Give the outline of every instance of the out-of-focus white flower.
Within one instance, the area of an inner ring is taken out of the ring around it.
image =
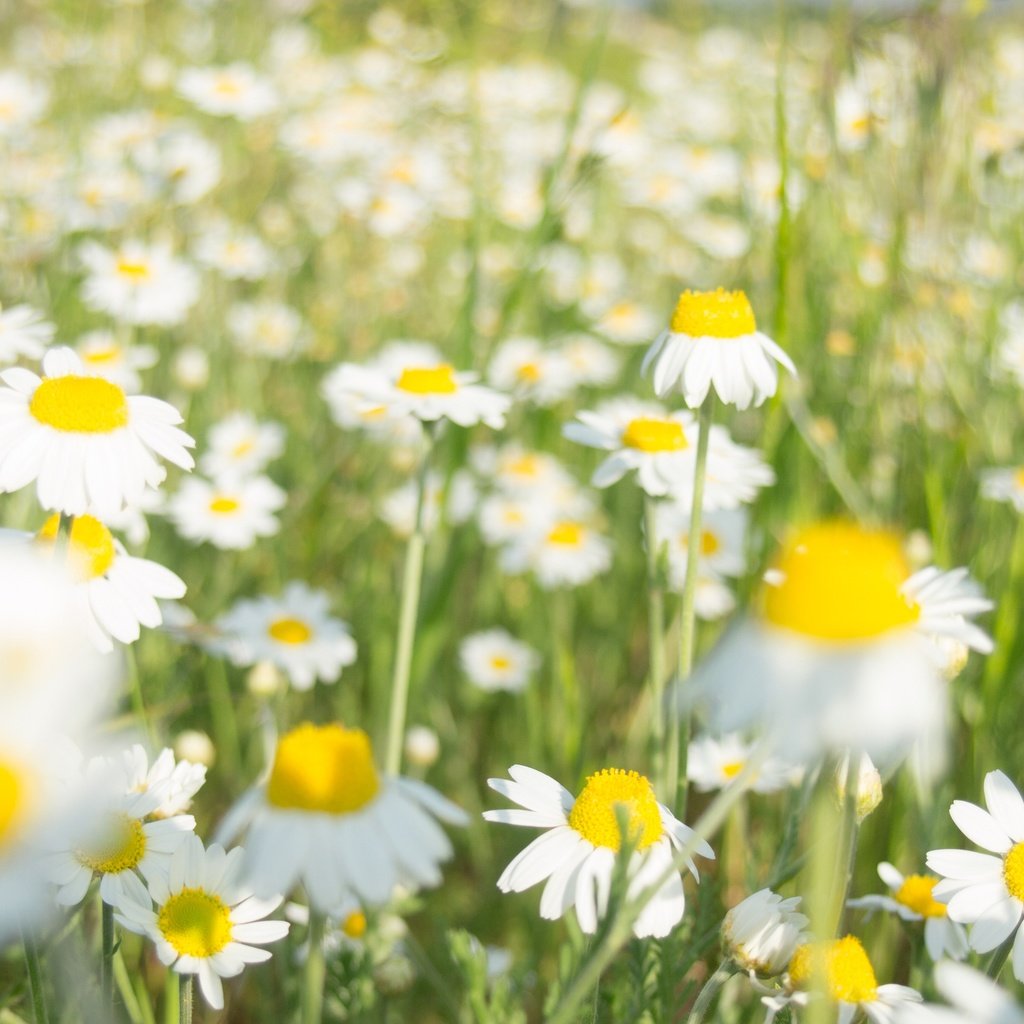
[[[783,898],[767,888],[756,892],[728,911],[722,925],[723,944],[728,954],[743,970],[765,977],[777,976],[785,970],[800,943],[806,940],[804,930],[809,923],[808,918],[797,910],[800,904],[800,897]]]
[[[202,111],[217,116],[231,116],[243,121],[249,121],[273,112],[278,107],[278,99],[272,84],[248,64],[237,62],[223,67],[196,67],[184,69],[178,79],[178,92]]]
[[[540,656],[532,647],[516,639],[504,629],[496,628],[479,632],[466,637],[459,646],[459,657],[461,668],[474,686],[486,691],[504,690],[514,692],[522,691],[527,685],[530,677],[540,664]]]

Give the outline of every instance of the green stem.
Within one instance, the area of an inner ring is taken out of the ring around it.
[[[687,1019],[687,1024],[701,1024],[705,1018],[715,998],[725,983],[734,973],[734,969],[728,960],[720,965],[704,984]]]
[[[395,659],[391,687],[391,696],[385,765],[386,773],[396,775],[401,767],[403,744],[417,615],[421,589],[425,548],[424,518],[428,471],[434,434],[428,433],[427,446],[422,458],[418,476],[415,520],[414,529],[407,546],[402,583]]]
[[[33,1013],[34,1024],[48,1024],[48,1016],[45,999],[41,961],[37,944],[34,937],[25,930],[22,935]]]
[[[132,982],[121,950],[119,947],[113,958],[113,972],[119,994],[132,1024],[143,1024],[145,1017],[144,1011],[136,991],[132,986]]]
[[[109,1020],[113,1020],[113,978],[114,924],[113,907],[101,900],[101,922],[102,944],[101,973],[101,995],[102,1005]]]
[[[302,1024],[321,1024],[325,973],[325,964],[323,946],[323,940],[325,925],[325,916],[311,907],[309,919],[309,946],[304,971],[301,1008],[302,1012],[301,1018]]]
[[[985,966],[985,974],[993,980],[997,979],[1009,955],[1014,943],[1015,935],[1012,935],[995,950],[994,950]]]
[[[683,688],[691,673],[694,659],[695,635],[695,604],[698,564],[701,549],[703,502],[709,440],[715,402],[715,393],[710,390],[700,410],[698,438],[688,536],[687,563],[681,602],[678,687]],[[668,750],[668,777],[674,798],[671,802],[681,819],[685,816],[688,792],[687,769],[688,749],[691,730],[691,718],[688,701],[684,698],[672,716]]]
[[[656,526],[656,499],[644,494],[644,527],[647,562],[649,675],[652,706],[651,711],[651,735],[653,750],[653,775],[657,783],[659,795],[663,801],[671,801],[673,794],[673,781],[666,771],[667,760],[665,754],[666,713],[664,691],[666,679],[664,641],[664,591],[660,567],[661,546],[658,542]]]
[[[1000,596],[993,633],[994,637],[994,649],[986,661],[983,679],[983,705],[987,708],[997,707],[1012,649],[1015,633],[1018,627],[1020,606],[1019,597],[1024,580],[1024,514],[1018,520],[1011,551],[1008,584]]]
[[[192,1024],[193,1016],[193,983],[194,975],[190,974],[186,974],[181,977],[179,993],[179,1001],[180,1009],[179,1014],[180,1024]]]
[[[241,747],[234,702],[229,682],[227,666],[222,659],[214,658],[209,663],[206,675],[210,705],[211,719],[217,747],[217,753],[225,777],[237,778],[241,765]]]
[[[137,660],[133,646],[127,645],[124,649],[125,668],[128,679],[128,687],[133,711],[139,720],[148,739],[153,747],[157,748],[157,739],[152,720],[148,713],[143,696]]]
[[[165,977],[164,998],[164,1024],[179,1024],[181,975],[172,970],[168,970]]]

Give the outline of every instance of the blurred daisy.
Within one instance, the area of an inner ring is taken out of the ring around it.
[[[848,907],[871,910],[878,909],[897,914],[901,920],[912,922],[925,921],[924,931],[925,945],[933,962],[947,956],[959,961],[968,954],[968,943],[964,927],[948,917],[946,905],[934,898],[934,888],[939,879],[931,875],[902,875],[891,863],[883,862],[878,865],[878,876],[890,890],[890,895],[870,895],[846,901]]]
[[[493,494],[484,499],[479,505],[478,524],[484,543],[490,546],[514,544],[536,533],[559,518],[559,500],[554,496],[541,492],[534,494],[526,493],[521,496],[502,493]]]
[[[220,830],[229,833],[248,824],[247,870],[257,894],[289,893],[300,880],[314,909],[326,913],[334,910],[349,896],[372,908],[388,902],[398,882],[420,888],[441,883],[440,864],[452,855],[452,846],[435,819],[459,826],[467,823],[466,813],[425,783],[400,776],[381,776],[375,767],[370,741],[365,732],[336,723],[322,726],[304,723],[279,738],[268,778],[242,798]]]
[[[194,464],[187,450],[195,445],[193,439],[176,427],[182,416],[168,403],[146,396],[128,396],[114,383],[85,374],[81,360],[68,348],[53,348],[43,358],[43,379],[26,369],[12,368],[0,374],[0,395],[0,491],[15,491],[36,480],[37,497],[43,508],[78,516],[90,508],[100,515],[116,514],[124,504],[139,504],[147,487],[158,487],[166,475],[155,454],[187,470]]]
[[[720,509],[733,509],[740,505],[753,502],[761,489],[774,483],[775,477],[773,470],[754,449],[735,443],[724,426],[712,425],[710,431],[703,501],[704,514]],[[673,501],[688,509],[692,506],[693,474],[684,477],[670,493]],[[694,446],[698,440],[694,431]]]
[[[573,391],[574,382],[565,358],[559,350],[546,346],[538,339],[531,337],[515,337],[504,340],[497,348],[488,368],[488,381],[493,387],[544,407],[554,405]]]
[[[194,763],[188,759],[176,760],[174,750],[164,747],[150,765],[146,749],[140,744],[134,744],[123,753],[121,759],[127,778],[127,789],[132,792],[159,792],[160,804],[150,813],[153,818],[167,818],[187,812],[190,808],[192,799],[205,782],[207,769],[204,763]]]
[[[152,346],[135,344],[125,345],[118,342],[114,332],[107,330],[95,330],[87,333],[79,338],[74,348],[81,362],[83,373],[89,376],[101,377],[110,381],[129,393],[136,393],[141,385],[141,379],[138,371],[149,369],[157,363],[158,353]]]
[[[216,146],[196,132],[185,127],[163,134],[158,138],[133,148],[133,157],[143,171],[157,179],[159,190],[176,203],[184,205],[195,203],[209,193],[221,180],[222,168],[220,153]]]
[[[927,866],[943,878],[933,889],[934,899],[947,903],[947,912],[951,921],[970,925],[969,944],[974,952],[985,953],[998,947],[1015,933],[1012,956],[1013,971],[1017,980],[1024,980],[1024,933],[1019,927],[1024,916],[1024,800],[1010,779],[1000,770],[985,775],[984,793],[987,810],[965,801],[957,800],[951,805],[950,816],[966,838],[991,853],[981,853],[951,849],[933,850],[927,854]]]
[[[540,917],[555,921],[573,906],[582,932],[593,935],[606,911],[616,859],[622,840],[615,808],[625,808],[628,813],[628,837],[636,847],[628,863],[628,899],[636,896],[670,868],[675,853],[692,840],[693,832],[657,801],[649,779],[636,773],[613,768],[592,774],[577,798],[545,773],[517,764],[509,769],[511,780],[490,778],[487,785],[523,809],[485,811],[483,817],[489,821],[545,829],[506,868],[496,883],[503,892],[520,892],[546,880],[540,904]],[[681,919],[686,905],[681,876],[673,873],[644,909],[632,927],[636,937],[665,937]],[[714,859],[713,850],[702,840],[694,847],[699,856]],[[698,876],[692,859],[686,862],[692,874]]]
[[[961,568],[944,572],[931,565],[917,572],[904,583],[902,590],[904,596],[919,612],[916,628],[922,634],[939,640],[954,641],[985,655],[993,651],[992,639],[968,618],[992,610],[994,603],[984,596],[979,585],[969,578],[967,568]]]
[[[485,691],[503,690],[517,692],[523,690],[540,664],[540,656],[532,647],[516,639],[504,629],[496,628],[472,634],[464,638],[459,647],[459,659],[462,670],[474,686]]]
[[[748,517],[744,509],[705,511],[701,524],[701,539],[698,563],[698,578],[713,580],[742,576],[746,570],[745,539]],[[688,558],[690,509],[676,502],[659,502],[655,509],[655,536],[659,549],[666,548],[668,553],[669,583],[675,590],[682,590]]]
[[[805,929],[810,920],[796,909],[800,904],[800,897],[783,898],[766,888],[756,892],[728,911],[722,925],[723,948],[737,965],[746,972],[764,977],[771,977],[781,974],[787,967],[799,944],[806,941]]]
[[[753,311],[745,294],[740,291],[728,292],[721,288],[708,292],[687,291],[681,294],[668,329],[657,338],[644,360],[644,371],[652,367],[655,392],[661,397],[677,384],[687,406],[700,407],[711,386],[723,402],[745,409],[752,404],[758,405],[775,393],[777,385],[776,361],[795,374],[795,368],[791,360],[772,340],[757,330]]]
[[[477,487],[470,474],[463,470],[457,470],[448,482],[442,473],[428,472],[424,494],[423,529],[428,533],[433,531],[442,519],[449,525],[458,525],[468,520],[477,504],[478,498]],[[408,538],[415,530],[419,486],[417,480],[410,480],[384,498],[381,508],[381,517],[399,537]]]
[[[1017,512],[1024,513],[1024,466],[1016,467],[993,468],[983,471],[981,478],[981,491],[983,496],[993,500],[1006,502],[1012,504]]]
[[[23,304],[9,307],[0,307],[0,363],[13,363],[21,358],[40,359],[53,339],[56,329],[54,324],[44,318],[42,314],[30,306]]]
[[[105,313],[127,324],[171,326],[181,322],[199,296],[199,277],[192,267],[173,256],[169,247],[162,244],[149,245],[136,240],[128,240],[115,251],[92,241],[82,244],[80,256],[87,273],[82,289],[83,300],[89,308]]]
[[[242,879],[244,851],[238,847],[226,853],[222,847],[213,844],[206,850],[198,836],[190,836],[174,853],[165,873],[147,879],[148,889],[134,876],[128,881],[116,915],[117,922],[130,931],[147,936],[154,943],[159,960],[179,974],[196,974],[206,1002],[217,1011],[224,1007],[222,979],[238,976],[246,965],[270,960],[271,953],[260,946],[283,939],[289,931],[288,922],[263,920],[279,906],[282,898],[256,899]]]
[[[255,281],[264,278],[273,267],[272,253],[255,233],[224,223],[216,223],[199,236],[196,242],[194,252],[196,260],[201,264],[217,271],[229,280]]]
[[[0,72],[0,138],[7,136],[16,136],[18,130],[22,129],[38,120],[47,106],[49,94],[45,84],[27,78],[17,71],[6,69]]]
[[[610,568],[612,560],[612,549],[609,540],[585,519],[573,517],[558,519],[547,524],[538,531],[529,533],[514,540],[502,550],[500,563],[503,571],[513,574],[532,572],[544,589],[582,585]]]
[[[939,992],[952,1004],[950,1008],[934,1005],[910,1006],[900,1015],[898,1024],[1024,1024],[1024,1011],[1011,996],[982,972],[966,965],[945,961],[936,965],[934,973],[935,984]]]
[[[477,446],[471,452],[471,460],[474,467],[480,474],[490,479],[497,488],[509,494],[527,496],[535,498],[546,492],[552,492],[576,487],[573,478],[558,459],[549,453],[528,449],[517,443],[511,443],[498,448],[488,446]]]
[[[607,385],[614,379],[620,364],[619,357],[605,345],[586,334],[580,333],[561,337],[560,342],[560,352],[565,362],[567,371],[575,387]]]
[[[238,478],[229,476],[210,481],[196,477],[187,479],[169,501],[167,510],[181,536],[196,542],[206,541],[221,549],[248,549],[258,538],[272,536],[278,532],[280,524],[275,515],[285,504],[287,499],[285,492],[265,476]]]
[[[593,330],[600,335],[620,344],[637,345],[647,344],[657,329],[657,316],[648,308],[627,299],[615,303],[602,312],[594,324]]]
[[[279,102],[272,84],[246,63],[236,62],[226,66],[185,68],[180,74],[177,85],[178,92],[202,111],[215,116],[231,116],[243,121],[249,121],[275,111]]]
[[[78,588],[92,619],[94,641],[100,651],[112,651],[111,637],[127,645],[139,639],[141,626],[156,628],[162,624],[162,611],[156,600],[179,600],[186,592],[186,585],[175,573],[152,561],[131,556],[105,525],[90,514],[73,517],[68,535],[69,559],[78,580]],[[38,533],[40,540],[52,545],[56,539],[59,527],[59,516],[53,515]]]
[[[318,679],[329,684],[339,679],[343,667],[353,664],[356,658],[356,645],[349,632],[347,624],[329,615],[330,596],[295,580],[286,586],[280,598],[262,597],[238,601],[215,625],[222,635],[221,642],[235,665],[249,666],[266,660],[286,673],[296,690],[309,690]]]
[[[214,478],[224,475],[246,476],[259,473],[271,462],[284,452],[285,430],[280,424],[272,422],[260,422],[252,414],[237,411],[225,417],[211,427],[207,439],[207,447],[198,464],[204,473]]]
[[[311,339],[308,328],[298,313],[290,306],[269,299],[255,302],[243,302],[234,304],[227,312],[227,328],[234,344],[242,353],[259,355],[272,359],[285,359],[305,350],[309,346]]]
[[[706,736],[694,740],[689,744],[687,762],[687,776],[700,792],[709,792],[724,788],[742,772],[754,751],[755,744],[744,740],[740,735],[733,733],[718,738]],[[750,788],[756,792],[765,793],[774,792],[786,788],[799,779],[800,770],[769,757],[760,767]]]

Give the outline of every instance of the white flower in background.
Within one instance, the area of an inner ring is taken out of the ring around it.
[[[577,488],[573,477],[556,457],[546,452],[527,449],[517,443],[511,443],[498,448],[487,445],[476,446],[471,450],[470,459],[474,468],[480,475],[490,479],[494,486],[506,494],[532,499]]]
[[[81,360],[68,348],[53,348],[43,358],[43,379],[26,369],[13,368],[1,373],[0,436],[0,491],[15,491],[35,481],[38,500],[45,509],[77,515],[93,509],[98,515],[115,514],[126,504],[139,504],[147,487],[159,487],[166,474],[155,456],[160,456],[189,471],[194,463],[187,449],[194,446],[194,440],[176,426],[182,418],[170,404],[147,396],[129,396],[114,383],[85,374]]]
[[[404,753],[409,763],[420,767],[429,767],[436,763],[440,754],[440,740],[435,730],[427,726],[421,725],[414,725],[407,730],[404,743]]]
[[[743,508],[704,512],[702,517],[698,567],[698,577],[719,580],[725,577],[741,577],[746,570],[745,545],[748,516]],[[666,549],[668,554],[670,586],[681,591],[684,582],[688,557],[690,509],[676,502],[659,502],[655,510],[655,535],[659,550]]]
[[[523,691],[542,660],[537,651],[528,645],[516,639],[504,629],[495,628],[472,634],[464,638],[459,647],[459,659],[462,670],[472,684],[481,690],[490,691],[504,690],[512,692]]]
[[[751,895],[727,912],[722,925],[722,940],[724,949],[732,960],[745,971],[764,977],[772,977],[780,974],[785,970],[799,945],[807,939],[804,931],[810,920],[796,909],[800,906],[800,897],[783,898],[766,887]]]
[[[149,345],[120,343],[113,331],[102,329],[88,332],[79,338],[75,346],[75,351],[81,361],[82,371],[85,375],[100,377],[109,380],[128,393],[136,393],[141,386],[139,371],[149,369],[156,364],[158,357],[156,349]]]
[[[218,148],[198,133],[188,128],[175,129],[132,149],[133,158],[142,171],[158,180],[157,188],[174,202],[183,205],[190,205],[201,199],[220,183],[222,175],[222,162]]]
[[[619,369],[620,363],[619,356],[603,343],[583,332],[559,337],[560,353],[565,362],[567,371],[575,387],[608,385],[613,381]]]
[[[629,300],[622,300],[606,308],[593,324],[593,330],[599,335],[617,343],[631,345],[647,345],[658,328],[658,319],[650,308]]]
[[[270,249],[254,232],[219,221],[206,229],[198,238],[195,244],[194,255],[198,262],[221,273],[226,279],[253,281],[263,279],[273,268],[273,259]]]
[[[199,460],[200,469],[209,476],[214,478],[225,475],[246,476],[259,473],[266,468],[267,464],[280,456],[284,452],[285,430],[279,423],[258,420],[251,413],[237,412],[228,415],[215,423],[209,430],[206,450]]]
[[[0,75],[0,137],[16,137],[19,131],[39,120],[48,103],[49,93],[45,85],[27,78],[16,70],[1,70]]]
[[[44,318],[43,314],[28,305],[21,304],[7,307],[0,307],[0,362],[5,363],[17,362],[21,358],[40,359],[52,341],[56,331],[55,325]]]
[[[733,442],[726,428],[712,424],[709,438],[703,507],[706,512],[733,508],[753,502],[761,489],[774,483],[775,475],[771,466],[767,464],[756,450]],[[692,476],[674,490],[671,496],[674,501],[687,508],[692,505]]]
[[[477,504],[478,494],[476,485],[468,471],[458,470],[447,483],[442,473],[428,472],[424,497],[423,524],[425,531],[432,532],[443,518],[449,525],[457,525],[467,521]],[[417,481],[410,480],[384,498],[381,508],[381,517],[399,537],[408,537],[414,532],[418,491]]]
[[[527,400],[543,407],[554,405],[571,393],[575,383],[567,361],[559,349],[545,344],[533,337],[513,337],[505,340],[496,349],[488,369],[488,382],[498,390],[516,395],[517,399]]]
[[[861,150],[866,146],[876,120],[871,108],[870,98],[862,84],[847,79],[840,83],[835,93],[835,104],[834,109],[837,140],[840,149],[848,152]]]
[[[160,793],[160,803],[151,813],[153,817],[167,818],[186,813],[191,807],[192,799],[205,782],[207,769],[205,763],[194,763],[188,759],[176,760],[174,750],[164,747],[150,765],[146,749],[140,744],[135,744],[122,753],[121,758],[127,779],[127,790],[133,792],[147,792],[154,791]]]
[[[608,539],[596,529],[588,517],[566,517],[553,520],[539,529],[514,539],[501,552],[500,565],[503,571],[512,574],[532,572],[544,589],[553,589],[564,586],[580,586],[609,569],[612,561],[612,548]]]
[[[227,329],[233,343],[242,353],[262,356],[272,359],[286,359],[307,349],[311,341],[309,329],[297,311],[288,305],[270,300],[262,300],[254,302],[240,302],[229,308],[227,315]]]
[[[214,624],[222,637],[217,641],[236,665],[249,666],[265,661],[275,665],[287,675],[296,690],[309,690],[319,678],[324,683],[336,682],[345,667],[356,661],[356,643],[352,638],[347,624],[331,616],[329,611],[330,599],[325,592],[313,589],[301,582],[293,581],[286,586],[279,598],[266,596],[239,601]]]
[[[222,549],[248,549],[258,538],[272,536],[281,528],[275,513],[285,506],[287,499],[285,492],[264,475],[246,478],[226,477],[211,481],[196,477],[186,479],[167,505],[167,511],[180,535],[195,542],[206,541]]]
[[[217,1011],[224,1007],[222,979],[236,977],[249,964],[267,961],[272,954],[260,946],[283,939],[289,931],[288,922],[263,920],[279,906],[282,898],[256,899],[243,879],[244,850],[237,848],[227,852],[217,844],[205,849],[199,837],[191,836],[173,854],[167,872],[147,879],[148,889],[135,876],[128,881],[115,918],[124,927],[153,940],[159,960],[179,974],[196,974],[206,1002]]]
[[[982,654],[990,654],[993,649],[992,638],[967,618],[992,610],[995,604],[984,596],[979,585],[970,578],[966,567],[944,572],[930,565],[911,576],[903,585],[902,591],[907,601],[920,611],[916,626],[919,632],[929,638],[955,641]]]
[[[1020,466],[994,468],[983,471],[981,478],[981,492],[984,497],[994,500],[1011,503],[1017,512],[1024,513],[1024,465]]]
[[[676,853],[692,840],[693,832],[657,800],[649,780],[638,773],[610,767],[590,775],[582,791],[575,797],[551,777],[521,764],[509,768],[510,780],[491,778],[487,785],[523,809],[486,810],[483,816],[488,821],[545,829],[506,868],[496,884],[504,892],[520,892],[546,880],[540,904],[540,917],[556,921],[572,906],[583,933],[593,934],[607,909],[613,871],[622,840],[616,808],[628,809],[628,838],[636,845],[628,866],[628,898],[635,897],[668,870]],[[640,914],[632,929],[637,938],[666,936],[681,919],[686,905],[681,876],[673,872]],[[715,852],[702,840],[695,845],[695,853],[713,860]],[[698,876],[692,858],[686,863],[694,878]]]
[[[691,741],[688,749],[687,766],[687,776],[698,791],[709,792],[721,789],[728,785],[744,770],[754,751],[755,744],[742,738],[739,734],[731,733],[720,737],[704,736]],[[756,792],[765,793],[775,792],[788,787],[799,781],[801,770],[770,756],[759,768],[750,788]]]
[[[934,962],[946,956],[961,961],[968,953],[967,937],[963,926],[949,918],[947,906],[934,898],[934,889],[939,880],[937,876],[916,874],[905,876],[890,863],[881,861],[877,869],[880,878],[890,891],[889,895],[871,895],[847,900],[847,907],[872,910],[880,909],[895,914],[903,921],[912,922],[924,921],[924,934],[926,949]]]
[[[896,1024],[1024,1024],[1024,1010],[1013,997],[980,971],[969,966],[948,961],[936,965],[934,973],[935,984],[942,996],[949,1001],[951,1007],[932,1005],[911,1006],[904,1009],[896,1019]]]
[[[177,85],[178,92],[203,112],[216,116],[230,116],[246,122],[273,112],[278,107],[278,97],[272,84],[248,64],[236,62],[226,66],[186,68],[180,73]]]

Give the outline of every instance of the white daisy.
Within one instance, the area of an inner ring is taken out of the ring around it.
[[[217,271],[229,280],[255,281],[264,278],[274,266],[270,249],[255,233],[223,222],[219,222],[208,228],[197,240],[194,251],[195,258],[201,264]]]
[[[234,304],[228,311],[226,320],[229,334],[235,346],[243,353],[259,355],[272,359],[285,359],[307,349],[312,339],[307,326],[297,311],[288,305],[270,300],[261,300],[254,302],[242,302]]]
[[[934,889],[939,880],[936,876],[916,874],[904,877],[891,863],[881,862],[878,866],[878,876],[890,888],[891,895],[870,895],[846,901],[848,907],[871,910],[878,909],[897,914],[901,920],[912,922],[924,921],[924,935],[926,948],[933,962],[947,956],[957,960],[963,959],[968,954],[968,942],[963,926],[949,918],[946,905],[934,898]]]
[[[714,579],[742,576],[747,571],[744,547],[748,517],[743,508],[705,512],[702,517],[698,569],[699,576]],[[667,548],[670,584],[674,589],[682,590],[688,558],[690,508],[675,502],[659,502],[655,510],[655,536],[659,549]]]
[[[25,304],[6,307],[0,307],[0,362],[7,363],[15,362],[21,358],[40,359],[52,341],[56,330],[55,325],[46,319],[40,312]]]
[[[584,333],[578,333],[560,337],[560,351],[572,381],[578,387],[607,385],[614,379],[619,368],[620,362],[618,355],[596,339]]]
[[[960,963],[944,961],[935,966],[934,978],[937,989],[952,1004],[950,1008],[936,1005],[909,1006],[898,1017],[897,1024],[1024,1024],[1024,1009],[1010,995],[979,970]]]
[[[196,132],[182,126],[133,148],[133,156],[140,169],[157,179],[157,189],[177,204],[190,205],[203,198],[221,181],[222,163],[218,148]]]
[[[251,413],[237,412],[224,417],[211,427],[207,439],[207,449],[201,457],[199,463],[201,470],[212,478],[233,474],[243,476],[260,473],[268,464],[283,453],[285,442],[285,430],[280,424],[273,422],[259,422]]]
[[[518,693],[526,687],[531,676],[539,666],[541,660],[538,652],[528,645],[516,639],[504,629],[496,628],[475,633],[464,638],[459,647],[459,659],[462,670],[473,685],[484,691],[505,690]]]
[[[981,491],[983,496],[993,500],[1007,502],[1013,505],[1017,512],[1024,513],[1024,466],[994,468],[983,471],[981,478]]]
[[[994,603],[985,597],[977,583],[970,579],[966,567],[944,572],[931,565],[917,572],[906,581],[901,589],[907,601],[920,611],[916,626],[920,633],[929,638],[956,641],[983,654],[991,653],[993,648],[992,638],[967,618],[992,610]]]
[[[77,515],[92,509],[99,515],[116,514],[124,504],[139,504],[147,487],[158,487],[166,475],[155,456],[159,456],[189,471],[194,463],[187,449],[194,446],[194,440],[176,426],[182,418],[170,404],[147,396],[128,396],[116,384],[86,374],[78,357],[68,348],[49,349],[43,360],[43,379],[26,369],[12,368],[0,374],[5,387],[0,388],[0,491],[15,491],[36,480],[38,501],[46,509]]]
[[[470,457],[473,467],[505,493],[534,499],[545,493],[575,489],[575,481],[559,460],[550,453],[528,449],[517,443],[511,443],[498,448],[487,445],[473,447]]]
[[[280,524],[275,515],[285,504],[287,499],[285,492],[265,476],[238,478],[230,476],[211,481],[196,477],[186,479],[168,503],[168,512],[181,536],[198,543],[205,541],[223,549],[248,549],[258,538],[272,536],[278,532]]]
[[[512,574],[532,572],[544,589],[580,586],[609,569],[612,561],[612,545],[588,519],[574,516],[555,519],[540,529],[514,539],[501,551],[500,564],[503,571]]]
[[[687,406],[699,408],[712,386],[722,401],[741,409],[760,404],[775,393],[777,385],[776,361],[795,375],[795,367],[785,352],[769,338],[758,330],[750,303],[743,291],[727,292],[722,288],[708,292],[687,291],[681,294],[668,329],[658,337],[645,357],[643,369],[653,368],[654,391],[661,397],[677,384]]]
[[[422,527],[428,533],[432,532],[442,520],[451,526],[465,523],[478,503],[478,492],[475,482],[467,471],[457,470],[448,482],[442,473],[428,472],[426,480]],[[383,498],[380,513],[381,517],[399,537],[408,538],[415,530],[419,490],[418,481],[410,480]]]
[[[622,300],[606,308],[596,321],[593,328],[596,333],[614,342],[630,345],[639,345],[646,344],[657,329],[658,319],[649,308],[629,300]]]
[[[86,375],[101,377],[110,381],[129,393],[136,393],[141,385],[141,379],[138,371],[151,368],[156,364],[158,356],[156,349],[151,346],[138,344],[126,345],[119,343],[114,332],[109,330],[95,330],[87,333],[79,338],[74,348],[82,364],[82,370]]]
[[[800,897],[783,898],[767,888],[750,895],[726,913],[722,926],[723,947],[733,961],[745,971],[764,977],[770,977],[783,973],[800,943],[806,941],[805,929],[810,920],[796,909],[800,904]]]
[[[575,383],[566,359],[558,349],[546,347],[539,339],[525,336],[508,338],[497,347],[488,368],[488,382],[500,391],[515,394],[517,398],[531,401],[542,407],[554,405],[571,393]]]
[[[237,977],[247,964],[266,962],[272,954],[260,946],[283,939],[289,931],[288,922],[262,920],[282,903],[280,896],[257,900],[243,880],[244,851],[239,847],[226,853],[222,847],[213,844],[206,850],[198,837],[192,835],[175,852],[165,873],[147,879],[148,889],[134,876],[127,884],[115,918],[123,927],[153,940],[159,960],[180,974],[196,974],[205,1000],[215,1011],[224,1008],[222,978]]]
[[[40,118],[48,102],[49,94],[47,87],[41,83],[27,78],[18,71],[6,69],[0,72],[0,138],[17,136],[18,130],[29,126]]]
[[[689,746],[687,760],[687,776],[698,791],[709,792],[721,789],[728,785],[743,771],[755,748],[755,744],[744,740],[739,734],[731,733],[717,738],[710,736],[703,736],[692,741]],[[759,768],[750,788],[759,793],[775,792],[791,785],[800,778],[800,771],[775,758],[767,758]]]
[[[278,107],[278,97],[272,84],[249,65],[241,62],[236,62],[226,66],[186,68],[180,74],[177,85],[178,92],[202,111],[215,116],[231,116],[243,121],[249,121],[273,112]]]
[[[221,644],[236,665],[249,666],[266,661],[286,672],[295,690],[309,690],[318,679],[329,684],[339,679],[343,667],[353,664],[356,658],[356,644],[350,634],[347,624],[329,614],[330,596],[294,580],[286,586],[280,598],[262,597],[238,602],[214,624],[222,636]]]
[[[634,772],[611,768],[592,774],[577,798],[546,774],[520,764],[509,768],[510,780],[489,778],[487,785],[522,808],[485,811],[483,817],[489,821],[545,829],[505,868],[497,883],[502,892],[520,892],[546,880],[540,904],[540,917],[555,921],[573,906],[582,932],[593,935],[606,910],[616,858],[622,842],[616,808],[628,809],[629,837],[636,846],[628,866],[628,898],[635,897],[668,870],[676,852],[692,841],[693,832],[657,801],[649,779]],[[686,905],[681,876],[673,873],[643,910],[632,927],[636,937],[665,937],[681,919]],[[715,852],[702,840],[695,847],[699,855],[713,860]],[[688,868],[697,879],[696,866],[688,859]]]

